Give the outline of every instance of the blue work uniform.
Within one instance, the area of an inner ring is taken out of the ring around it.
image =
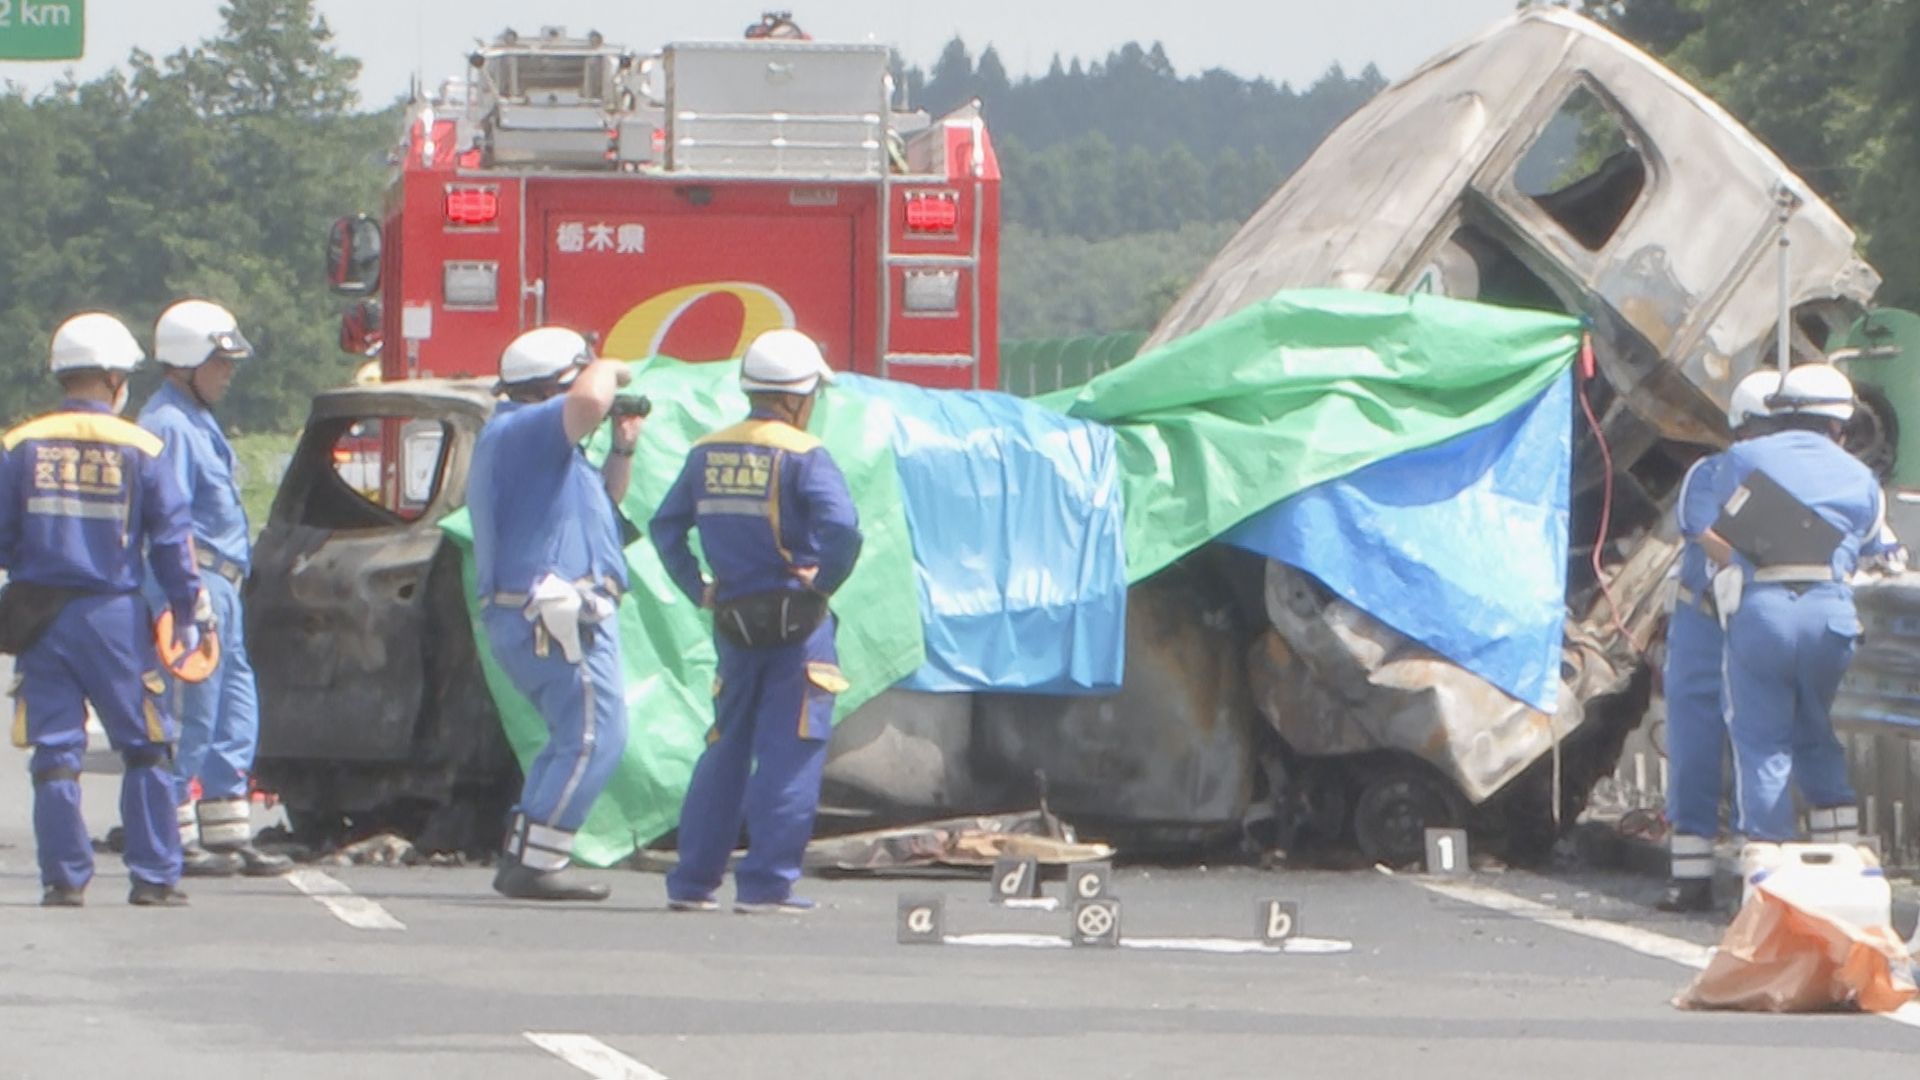
[[[535,404],[501,403],[477,440],[468,491],[473,524],[477,588],[492,653],[516,687],[538,708],[550,737],[528,767],[517,811],[532,830],[538,855],[508,849],[530,866],[557,870],[570,852],[573,838],[624,752],[628,728],[617,619],[610,619],[583,630],[579,662],[571,661],[526,609],[535,584],[549,575],[615,601],[629,584],[615,508],[600,473],[565,433],[563,396]]]
[[[1676,880],[1712,879],[1714,842],[1718,834],[1723,762],[1727,737],[1724,682],[1724,638],[1712,597],[1712,567],[1697,539],[1712,526],[1718,507],[1712,500],[1719,487],[1716,479],[1730,464],[1724,452],[1698,460],[1683,479],[1674,512],[1684,542],[1676,574],[1675,606],[1669,622],[1663,683],[1666,714],[1666,749],[1669,765],[1666,802],[1670,824],[1671,876]]]
[[[81,809],[78,779],[86,746],[86,703],[91,702],[113,747],[125,759],[121,803],[126,865],[135,881],[170,886],[181,876],[181,852],[167,759],[177,731],[166,709],[147,602],[140,593],[148,553],[178,626],[191,622],[200,582],[193,562],[190,523],[184,499],[161,463],[161,440],[95,402],[68,400],[60,410],[13,428],[0,441],[0,563],[12,580],[74,591],[42,636],[17,657],[12,734],[15,745],[34,748],[28,765],[34,779],[34,823],[43,885],[83,889],[94,874],[92,849]]]
[[[750,649],[716,633],[715,727],[694,772],[680,818],[677,867],[667,876],[669,899],[686,902],[708,901],[718,888],[744,819],[751,843],[736,875],[736,898],[741,903],[779,903],[789,899],[813,825],[835,696],[847,686],[837,666],[834,620],[830,613],[806,638],[786,644]],[[695,526],[712,576],[716,609],[746,597],[810,589],[795,571],[816,568],[811,588],[829,596],[851,573],[862,543],[856,512],[843,475],[817,439],[766,412],[755,411],[748,421],[701,438],[650,524],[650,535],[673,582],[690,599],[700,604],[706,584],[688,538]]]
[[[1798,835],[1788,784],[1794,783],[1813,810],[1817,832],[1834,835],[1833,823],[1843,819],[1857,826],[1857,812],[1845,755],[1829,721],[1831,706],[1862,631],[1848,580],[1856,570],[1862,550],[1881,537],[1884,495],[1869,469],[1826,436],[1808,431],[1786,431],[1738,444],[1726,452],[1730,466],[1715,478],[1715,506],[1723,505],[1752,471],[1763,471],[1793,497],[1841,532],[1843,538],[1825,566],[1754,569],[1741,559],[1745,582],[1740,605],[1727,622],[1726,661],[1740,826],[1749,839],[1787,842]]]
[[[245,643],[241,590],[251,563],[250,530],[235,473],[235,453],[214,415],[192,395],[170,380],[163,382],[139,413],[139,424],[163,440],[162,463],[188,501],[195,541],[195,553],[220,634],[220,661],[209,678],[197,684],[171,679],[171,700],[181,730],[174,765],[176,802],[184,806],[192,803],[191,784],[198,779],[204,800],[245,800],[258,741],[259,707],[255,677]],[[150,581],[149,596],[157,592]]]

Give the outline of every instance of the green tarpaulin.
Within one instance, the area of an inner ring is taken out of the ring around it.
[[[1316,290],[1285,293],[1040,403],[1117,429],[1125,494],[1128,577],[1138,581],[1250,516],[1312,485],[1491,423],[1537,396],[1567,366],[1578,346],[1579,324],[1568,317],[1424,297]],[[577,857],[604,866],[671,830],[711,717],[712,652],[706,618],[673,590],[648,542],[629,548],[634,588],[620,611],[631,726],[626,756],[580,837]],[[842,664],[853,686],[839,701],[842,716],[919,667],[924,655],[912,555],[886,421],[853,394],[829,392],[812,425],[849,478],[868,540],[854,575],[835,599]],[[658,359],[636,364],[636,389],[655,401],[624,509],[637,524],[649,519],[693,440],[744,415],[734,364],[687,365]],[[527,762],[545,739],[544,724],[493,663],[473,608],[488,681],[517,754]],[[470,544],[464,513],[446,524],[457,541]],[[589,453],[604,453],[604,433]]]
[[[1126,510],[1128,576],[1136,582],[1289,495],[1371,464],[1485,426],[1535,398],[1571,361],[1579,346],[1580,323],[1563,315],[1501,308],[1428,296],[1407,297],[1332,289],[1288,292],[1135,359],[1085,385],[1036,399],[1043,405],[1115,427]]]
[[[626,549],[632,588],[619,613],[630,727],[624,758],[577,840],[576,858],[591,865],[609,865],[675,828],[685,789],[711,723],[711,692],[715,663],[708,617],[685,600],[669,580],[650,542],[643,539]],[[856,396],[824,395],[812,424],[845,474],[860,514],[865,541],[862,558],[834,601],[842,621],[837,638],[842,666],[853,686],[836,703],[840,717],[920,667],[924,657],[914,569],[888,427],[870,420],[868,406]],[[655,405],[637,454],[623,510],[642,529],[677,475],[695,438],[743,418],[748,404],[737,388],[737,363],[692,364],[655,360],[635,363],[636,383],[627,393],[645,393]],[[545,723],[494,662],[473,596],[470,521],[463,510],[442,526],[463,549],[473,623],[488,684],[516,754],[524,766],[546,741]],[[587,448],[594,462],[604,457],[607,436],[604,427]]]

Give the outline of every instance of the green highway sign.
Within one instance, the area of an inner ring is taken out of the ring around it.
[[[84,0],[0,0],[0,60],[72,60],[81,58],[84,50]]]

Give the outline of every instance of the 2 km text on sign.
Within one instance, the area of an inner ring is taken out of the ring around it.
[[[72,60],[81,58],[84,50],[84,0],[0,0],[0,60]]]

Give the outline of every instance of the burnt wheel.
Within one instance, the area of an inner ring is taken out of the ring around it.
[[[1396,867],[1419,862],[1425,855],[1425,829],[1463,826],[1467,815],[1463,800],[1445,780],[1424,770],[1397,765],[1366,778],[1354,808],[1354,829],[1357,846],[1368,859]]]

